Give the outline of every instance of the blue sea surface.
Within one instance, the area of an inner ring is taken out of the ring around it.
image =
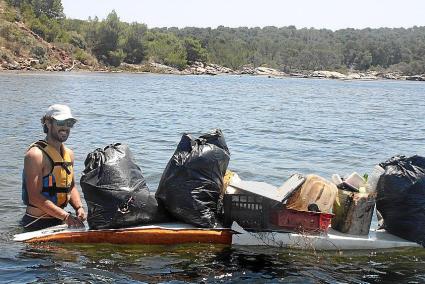
[[[356,171],[361,174],[370,173],[373,167],[395,155],[425,155],[425,85],[420,82],[392,81],[349,81],[255,77],[251,76],[187,76],[111,73],[28,73],[4,72],[0,75],[0,279],[1,283],[138,283],[142,282],[193,283],[255,282],[260,283],[425,283],[425,249],[404,249],[380,251],[342,252],[326,252],[254,247],[228,247],[209,245],[152,246],[28,244],[16,243],[11,240],[13,234],[20,232],[18,224],[25,210],[21,200],[21,176],[24,152],[33,141],[44,138],[40,119],[48,105],[55,103],[69,104],[78,120],[66,144],[75,151],[77,183],[83,169],[86,155],[97,148],[116,142],[128,144],[152,191],[156,190],[163,171],[183,133],[202,134],[214,128],[221,128],[231,153],[229,168],[245,180],[263,181],[279,187],[292,173],[310,174],[314,173],[329,179],[334,172],[344,176]]]

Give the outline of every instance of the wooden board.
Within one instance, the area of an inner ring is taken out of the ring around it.
[[[232,231],[229,229],[210,229],[196,228],[190,225],[173,223],[168,223],[151,226],[144,226],[120,229],[89,230],[87,229],[68,229],[66,225],[61,225],[37,231],[18,234],[14,236],[14,240],[18,241],[31,243],[44,242],[77,243],[101,243],[124,244],[137,244],[162,245],[192,243],[204,243],[225,244],[230,245],[232,238]]]

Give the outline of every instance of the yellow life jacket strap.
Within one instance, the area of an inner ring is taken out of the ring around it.
[[[56,149],[49,145],[46,141],[42,140],[39,140],[31,145],[30,148],[35,146],[42,150],[49,158],[52,164],[52,171],[55,166],[61,166],[67,173],[69,175],[71,174],[71,170],[68,168],[73,165],[69,151],[62,145],[63,158],[62,156]]]
[[[62,162],[71,163],[71,157],[69,151],[63,146],[65,145],[60,146],[62,147],[61,149],[63,156],[53,147],[43,140],[39,140],[31,145],[30,148],[35,146],[39,148],[43,151],[50,157],[54,164],[55,163]]]

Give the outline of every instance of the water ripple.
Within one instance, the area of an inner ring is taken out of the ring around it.
[[[367,173],[378,163],[396,154],[412,155],[425,153],[425,105],[423,84],[390,81],[342,82],[333,80],[279,79],[243,76],[183,76],[159,75],[82,73],[0,73],[0,120],[0,162],[0,244],[3,254],[0,260],[0,273],[4,282],[64,282],[68,283],[93,282],[129,283],[152,282],[176,283],[180,282],[211,283],[249,282],[270,283],[364,283],[425,282],[425,254],[420,250],[404,250],[385,252],[354,254],[328,254],[258,248],[224,248],[212,246],[173,246],[169,247],[56,245],[28,246],[11,242],[11,237],[19,230],[17,225],[24,211],[20,189],[23,155],[29,144],[43,136],[39,120],[48,105],[54,103],[69,104],[78,120],[66,144],[74,150],[76,161],[75,166],[77,177],[81,176],[85,156],[95,149],[116,142],[127,143],[144,174],[150,189],[155,192],[164,169],[183,133],[203,133],[213,128],[222,128],[231,153],[230,168],[245,179],[265,181],[278,186],[293,173],[315,173],[328,178],[334,173],[345,175],[352,172]]]

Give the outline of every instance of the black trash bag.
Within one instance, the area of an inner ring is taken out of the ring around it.
[[[396,156],[379,165],[385,169],[385,173],[378,180],[376,205],[379,212],[383,219],[383,226],[388,232],[408,240],[413,241],[425,246],[425,158],[420,156],[413,156],[408,158],[404,156]]]
[[[80,181],[85,200],[88,206],[88,222],[90,229],[121,228],[144,224],[169,221],[169,217],[166,214],[165,210],[159,208],[154,195],[150,193],[140,168],[134,163],[132,155],[128,147],[125,145],[119,143],[110,145],[102,149],[97,149],[93,152],[89,153],[85,161],[85,169]]]
[[[168,163],[162,175],[156,195],[159,202],[164,205],[168,212],[175,218],[181,221],[200,227],[211,228],[219,226],[217,218],[218,210],[217,208],[221,191],[223,187],[223,180],[230,158],[230,154],[221,130],[216,129],[209,133],[204,135],[196,139],[187,134],[183,135],[174,154]]]

